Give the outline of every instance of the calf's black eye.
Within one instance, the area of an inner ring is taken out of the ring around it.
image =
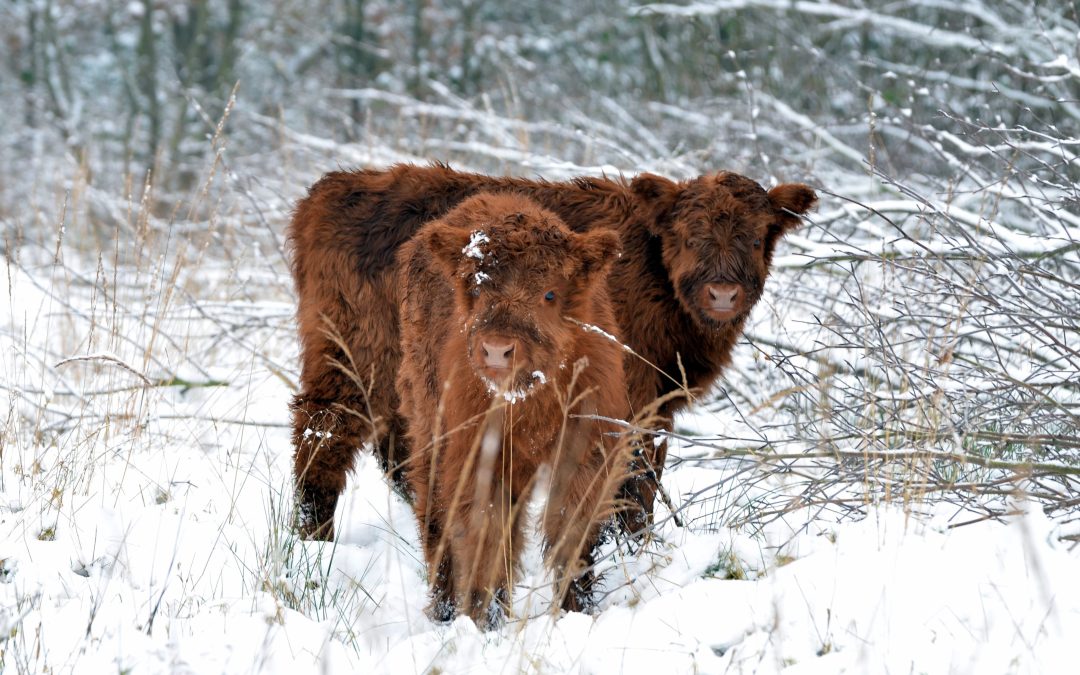
[[[759,238],[754,240],[753,244],[754,248],[760,248],[763,241]]]
[[[544,299],[549,302],[551,302],[555,300],[556,295],[554,290],[550,290],[544,295]]]

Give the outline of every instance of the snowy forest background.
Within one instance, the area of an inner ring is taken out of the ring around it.
[[[490,0],[190,0],[10,0],[0,5],[0,424],[0,668],[5,672],[302,672],[314,670],[496,672],[1066,672],[1080,621],[1080,190],[1080,3],[1069,1],[708,0],[663,4],[610,0],[503,3]],[[781,245],[773,277],[725,380],[680,422],[665,482],[687,527],[659,513],[655,541],[643,551],[615,541],[606,560],[605,596],[597,617],[551,615],[537,551],[530,553],[516,621],[491,636],[463,621],[439,627],[424,618],[424,575],[411,516],[365,461],[347,489],[337,545],[298,542],[291,531],[287,400],[298,378],[284,232],[292,204],[324,170],[434,159],[465,169],[551,178],[652,171],[680,179],[725,168],[762,182],[806,181],[822,199],[805,227]]]

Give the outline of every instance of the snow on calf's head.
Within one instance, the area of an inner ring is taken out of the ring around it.
[[[596,284],[603,283],[604,273],[619,251],[618,236],[606,229],[584,234],[572,233],[558,217],[525,198],[511,195],[481,194],[462,203],[439,222],[427,227],[424,235],[429,250],[455,288],[456,310],[462,318],[467,338],[467,359],[478,376],[498,391],[514,393],[513,400],[547,380],[546,371],[563,360],[567,345],[574,335],[574,325],[567,318],[585,320],[590,306],[589,299]]]

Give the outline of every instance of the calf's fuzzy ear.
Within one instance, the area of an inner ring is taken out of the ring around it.
[[[474,241],[478,251],[482,250],[481,237],[474,237],[474,233],[466,229],[451,226],[444,223],[438,223],[428,227],[424,235],[424,242],[435,260],[448,276],[454,276],[462,257],[467,254],[466,250]]]
[[[579,263],[578,269],[580,276],[587,280],[597,273],[602,272],[621,254],[621,242],[618,234],[614,231],[607,229],[599,229],[584,234],[574,235],[572,247],[572,255]]]
[[[800,183],[784,183],[776,186],[768,191],[769,200],[777,212],[777,221],[773,228],[777,235],[782,235],[797,228],[801,223],[800,216],[810,210],[817,202],[817,195],[811,187]]]
[[[774,222],[769,226],[765,244],[766,259],[770,261],[777,241],[789,232],[798,228],[802,222],[800,217],[812,208],[817,203],[817,195],[811,187],[800,183],[787,183],[778,185],[768,191],[768,197],[776,213]]]
[[[800,183],[788,183],[778,185],[768,191],[769,200],[777,209],[789,211],[798,215],[804,214],[814,206],[817,201],[817,195],[811,187]]]
[[[630,188],[634,195],[641,201],[644,213],[646,213],[646,225],[653,234],[659,236],[666,228],[670,218],[670,214],[682,193],[682,187],[677,183],[667,178],[651,173],[643,173],[636,176],[631,180]]]

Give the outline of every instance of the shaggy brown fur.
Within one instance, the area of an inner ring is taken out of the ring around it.
[[[614,333],[617,329],[603,279],[620,246],[617,234],[605,229],[574,235],[556,216],[521,196],[483,194],[467,199],[441,219],[427,225],[399,251],[400,286],[405,289],[401,319],[403,357],[397,382],[411,450],[407,471],[433,589],[432,615],[447,621],[459,606],[481,626],[495,626],[509,607],[511,580],[522,538],[524,509],[542,466],[551,467],[550,491],[542,525],[547,556],[559,582],[555,599],[568,610],[587,609],[590,600],[592,553],[602,523],[614,514],[614,497],[630,455],[619,451],[617,426],[581,415],[623,419],[629,411],[622,372],[622,350],[616,343],[580,326],[584,322]]]
[[[331,534],[334,504],[359,446],[369,440],[399,485],[403,421],[396,412],[397,394],[392,384],[400,359],[397,316],[399,290],[393,274],[394,252],[423,225],[480,191],[513,193],[529,197],[564,220],[576,232],[608,227],[620,233],[624,252],[607,278],[614,309],[624,340],[640,357],[625,357],[629,399],[635,414],[662,396],[670,395],[658,411],[668,427],[675,412],[688,404],[690,398],[678,392],[708,388],[726,365],[752,306],[760,296],[777,242],[817,200],[813,189],[801,184],[784,184],[767,191],[748,178],[726,172],[679,182],[644,173],[630,181],[588,177],[565,182],[495,177],[459,172],[444,166],[397,165],[389,169],[329,173],[316,183],[297,207],[289,232],[299,301],[299,328],[302,352],[301,390],[294,400],[295,468],[305,532],[319,537]],[[658,475],[644,475],[626,486],[625,495],[642,506],[623,523],[634,532],[646,526],[654,498],[653,487],[665,462],[666,448],[662,443],[645,454]]]

